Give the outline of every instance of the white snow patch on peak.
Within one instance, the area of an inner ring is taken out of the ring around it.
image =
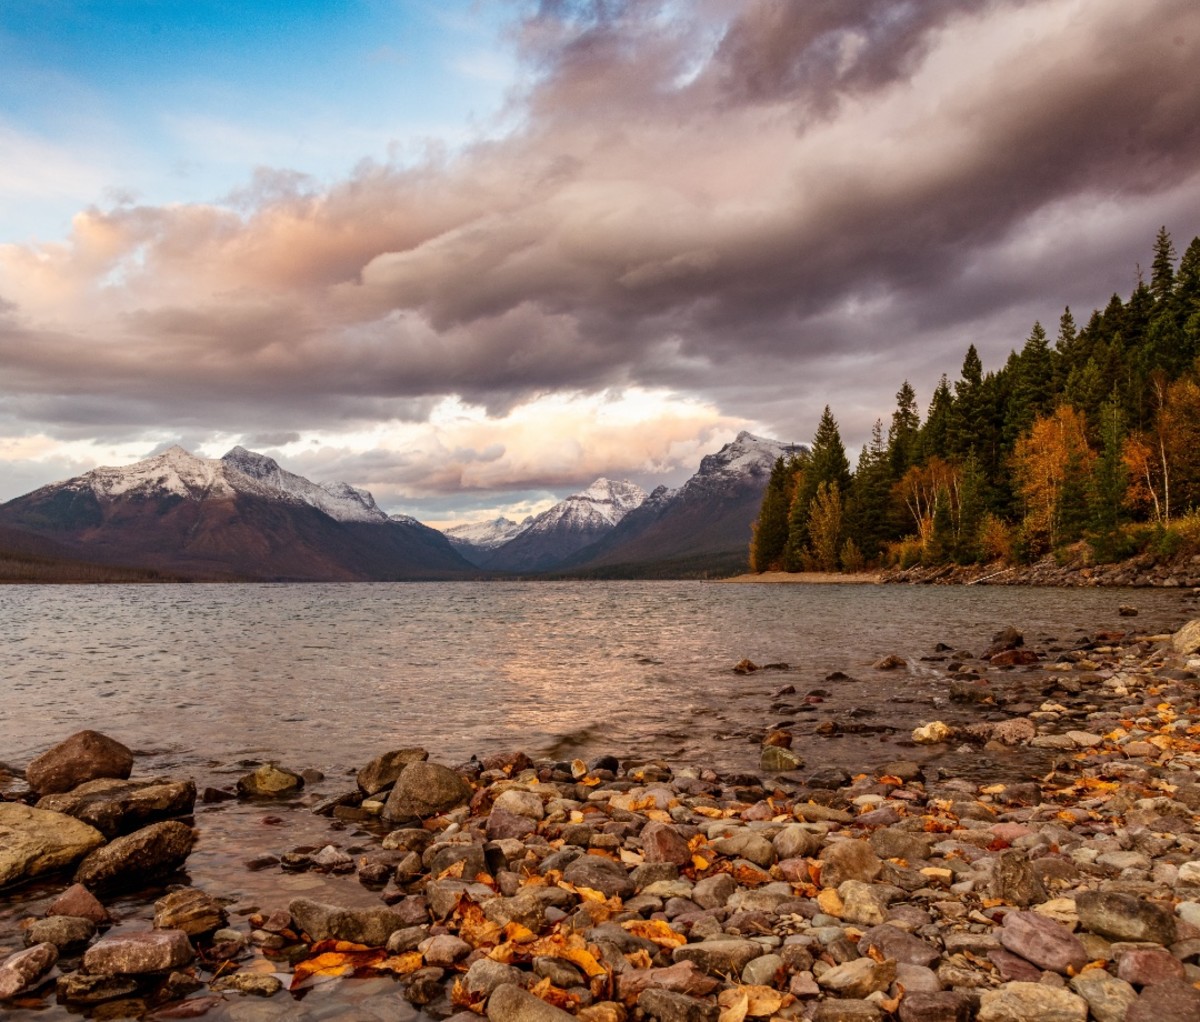
[[[516,536],[531,524],[534,519],[530,515],[520,523],[501,516],[488,521],[461,524],[442,530],[452,544],[488,550],[494,549]]]
[[[561,529],[594,529],[598,527],[613,526],[646,499],[646,493],[640,486],[628,481],[615,481],[599,478],[584,490],[569,496],[538,516],[528,528],[529,533],[541,533]]]
[[[233,475],[235,488],[241,492],[251,492],[269,499],[282,499],[315,507],[339,522],[385,522],[389,517],[377,506],[370,492],[340,482],[317,484],[302,476],[283,469],[270,457],[236,446],[220,460]]]
[[[235,491],[226,479],[220,462],[196,456],[175,445],[160,453],[128,466],[98,468],[68,482],[74,488],[91,490],[98,497],[113,498],[128,495],[147,495],[159,493],[193,499],[216,496],[232,496]]]

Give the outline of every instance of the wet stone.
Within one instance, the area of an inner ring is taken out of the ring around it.
[[[346,908],[298,897],[289,903],[288,909],[296,925],[314,940],[334,939],[348,941],[374,947],[385,947],[392,933],[411,925],[408,916],[385,907],[360,909]]]
[[[101,778],[127,779],[133,767],[133,753],[118,741],[93,730],[84,730],[71,736],[30,762],[26,769],[26,779],[31,789],[41,795],[69,791],[89,781]]]
[[[384,807],[382,817],[385,822],[398,823],[429,819],[466,803],[471,799],[472,789],[462,776],[447,767],[434,763],[416,761],[406,765],[399,775]]]
[[[210,989],[217,991],[230,991],[248,995],[263,997],[270,997],[282,990],[283,982],[273,975],[244,972],[240,972],[218,977],[210,985]]]
[[[254,771],[240,778],[237,782],[237,793],[243,797],[266,798],[286,797],[295,794],[303,788],[305,783],[304,778],[291,770],[277,767],[273,764],[265,764]]]
[[[76,883],[72,885],[50,904],[46,911],[47,916],[59,915],[85,918],[100,926],[109,921],[109,914],[97,898],[84,885]]]
[[[570,1014],[544,1001],[515,984],[505,984],[496,988],[488,998],[487,1007],[487,1017],[490,1022],[568,1022],[573,1018]]]
[[[103,937],[89,948],[83,959],[85,969],[91,974],[114,975],[136,975],[164,971],[185,965],[193,959],[193,950],[186,933],[178,930],[154,930]]]
[[[169,893],[155,902],[154,926],[160,929],[179,929],[193,937],[211,934],[226,924],[228,917],[224,909],[208,894],[196,888],[185,888]]]
[[[81,972],[75,972],[59,977],[56,983],[56,995],[60,1002],[83,1005],[102,1003],[130,996],[138,991],[138,981],[128,976],[102,975],[92,975]]]
[[[0,1000],[9,999],[30,988],[55,965],[59,956],[57,947],[50,943],[42,943],[11,955],[0,963]]]
[[[44,943],[53,944],[61,954],[67,954],[83,949],[96,933],[96,924],[87,918],[61,915],[38,920],[31,924],[25,934],[25,942],[28,946]]]
[[[359,771],[356,778],[359,790],[366,796],[375,795],[393,786],[403,769],[410,763],[427,759],[428,753],[422,748],[407,748],[391,751],[377,757]]]
[[[147,781],[134,781],[114,779],[97,779],[83,784],[67,792],[48,795],[39,800],[38,808],[65,813],[93,826],[110,839],[130,832],[151,823],[191,814],[196,798],[196,786],[191,780],[177,781],[158,779]]]
[[[191,851],[195,841],[195,832],[187,825],[177,821],[167,821],[150,825],[94,850],[81,863],[75,875],[76,881],[94,888],[119,888],[143,885],[148,879],[169,874],[183,865]]]

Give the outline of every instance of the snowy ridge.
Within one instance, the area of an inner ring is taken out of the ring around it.
[[[502,516],[489,521],[457,525],[442,531],[455,547],[468,547],[480,550],[492,550],[518,535],[533,522],[533,517],[529,516],[519,523]]]
[[[370,493],[345,483],[317,484],[303,477],[283,469],[270,457],[236,446],[219,460],[225,466],[249,480],[253,488],[242,485],[234,487],[243,492],[250,491],[276,500],[281,496],[317,508],[336,520],[346,522],[384,522],[389,517],[379,509]]]
[[[756,436],[742,430],[732,442],[725,445],[718,452],[705,456],[701,461],[699,469],[673,496],[686,497],[697,491],[703,492],[743,485],[748,481],[768,477],[777,458],[781,456],[786,458],[800,449],[800,445],[788,444],[775,440]]]
[[[564,530],[570,531],[612,527],[646,499],[646,492],[639,485],[626,481],[611,481],[601,477],[584,490],[569,496],[535,518],[521,534],[533,535]]]
[[[209,459],[196,456],[176,445],[161,453],[128,466],[98,468],[66,482],[42,489],[65,488],[79,492],[90,491],[99,499],[110,500],[125,497],[150,497],[173,496],[196,501],[215,498],[230,499],[241,493],[287,503],[308,505],[341,522],[387,522],[389,517],[378,508],[371,493],[343,483],[317,484],[303,477],[284,470],[271,458],[236,446],[221,459]]]

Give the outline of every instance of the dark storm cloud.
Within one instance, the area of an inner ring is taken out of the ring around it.
[[[995,359],[1062,304],[1101,304],[1165,221],[1183,244],[1199,229],[1200,187],[1200,8],[1193,0],[977,2],[868,0],[671,3],[543,3],[513,34],[528,82],[513,104],[522,126],[510,135],[402,169],[368,164],[326,190],[290,172],[261,172],[230,207],[121,207],[81,215],[67,244],[0,251],[0,338],[9,412],[66,432],[80,422],[121,428],[154,421],[275,433],[426,416],[441,395],[457,394],[498,414],[543,394],[645,384],[707,395],[725,412],[768,422],[792,439],[808,430],[813,407],[842,396],[860,432],[870,407],[884,415],[899,380],[939,365],[952,374],[971,340]],[[450,458],[446,487],[462,463]]]

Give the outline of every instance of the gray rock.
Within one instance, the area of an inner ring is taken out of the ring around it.
[[[416,925],[393,931],[388,938],[386,947],[391,954],[402,954],[416,949],[420,943],[429,937],[429,927],[424,925]]]
[[[1000,942],[1008,950],[1043,969],[1065,974],[1078,971],[1088,962],[1089,957],[1083,943],[1064,925],[1034,912],[1014,911],[1006,915],[999,933]]]
[[[573,1016],[565,1011],[547,1003],[515,984],[504,984],[496,988],[488,999],[487,1008],[487,1017],[490,1022],[572,1022]]]
[[[134,762],[132,752],[119,742],[96,731],[84,730],[73,735],[33,760],[26,768],[26,780],[32,790],[40,795],[69,791],[84,783],[100,778],[128,779]]]
[[[518,789],[508,789],[499,794],[493,804],[493,809],[497,808],[517,816],[522,816],[534,821],[541,821],[545,815],[545,808],[541,797],[534,792]]]
[[[480,958],[471,964],[465,975],[464,980],[467,991],[477,997],[488,997],[499,987],[506,984],[519,985],[522,977],[521,971],[511,966],[485,958]]]
[[[1027,853],[1022,850],[1010,849],[1001,853],[995,861],[991,883],[992,896],[1023,908],[1048,901],[1048,895],[1041,880],[1035,872]]]
[[[756,831],[741,829],[733,834],[711,842],[710,847],[719,854],[734,858],[743,858],[765,868],[769,867],[777,861],[776,851],[771,841]]]
[[[672,956],[674,962],[692,961],[710,975],[739,975],[749,962],[763,954],[766,950],[763,945],[751,940],[735,939],[719,939],[682,945],[673,949]]]
[[[391,934],[410,925],[410,919],[386,907],[356,909],[337,906],[298,897],[289,904],[288,909],[296,924],[314,940],[338,939],[375,947],[386,947]]]
[[[17,802],[0,802],[0,888],[68,867],[105,842],[103,835],[94,828],[64,814],[32,808]]]
[[[835,966],[822,973],[817,979],[819,986],[840,996],[855,999],[865,999],[869,994],[886,990],[896,977],[896,962],[889,960],[878,962],[868,957],[862,957]]]
[[[1128,982],[1114,977],[1103,969],[1093,968],[1084,971],[1069,980],[1070,988],[1085,999],[1096,1022],[1124,1022],[1129,1007],[1137,998],[1137,993]]]
[[[83,958],[84,969],[90,974],[124,976],[167,971],[187,964],[193,959],[193,949],[186,933],[178,930],[154,930],[104,936],[89,948]]]
[[[596,855],[584,854],[569,864],[563,872],[563,879],[578,887],[584,887],[599,891],[607,897],[618,896],[623,898],[632,895],[636,888],[625,867],[615,861]]]
[[[790,749],[774,745],[766,745],[761,748],[760,759],[760,769],[769,772],[784,772],[802,769],[805,765],[805,759],[797,753]]]
[[[238,779],[236,787],[239,795],[245,797],[271,798],[288,796],[294,794],[303,788],[305,783],[304,778],[295,772],[268,763]]]
[[[1088,891],[1076,895],[1075,901],[1081,927],[1111,940],[1124,941],[1143,941],[1169,945],[1176,940],[1176,926],[1174,917],[1167,911],[1152,903],[1129,895],[1112,892]]]
[[[972,1002],[968,996],[958,991],[942,991],[938,992],[909,992],[902,1001],[899,1010],[900,1022],[969,1022],[972,1014]]]
[[[869,843],[862,840],[837,840],[826,845],[821,854],[823,864],[821,874],[821,884],[825,887],[837,887],[846,880],[857,880],[869,883],[877,879],[882,870],[882,862]]]
[[[714,1002],[659,988],[651,988],[643,991],[638,997],[637,1003],[644,1015],[660,1022],[718,1022],[719,1008]]]
[[[926,941],[894,926],[884,924],[873,927],[862,934],[859,944],[859,950],[864,953],[874,947],[884,958],[893,959],[899,963],[923,966],[929,966],[940,957],[939,951]]]
[[[879,1022],[884,1017],[882,1012],[872,1001],[855,999],[835,999],[824,1001],[816,1005],[813,1015],[813,1022]]]
[[[24,939],[27,946],[44,943],[53,944],[61,954],[67,954],[84,948],[96,933],[96,925],[88,918],[60,915],[34,921],[26,931]]]
[[[892,827],[883,827],[873,831],[869,838],[869,843],[878,856],[883,859],[900,858],[911,863],[928,859],[933,839],[929,835],[906,832]]]
[[[224,909],[208,894],[196,888],[184,888],[170,893],[155,901],[154,926],[160,929],[179,929],[193,937],[211,934],[225,925],[229,918]]]
[[[397,823],[421,820],[437,816],[469,801],[473,790],[457,772],[439,764],[417,761],[407,764],[399,775],[384,807],[382,817],[385,822]]]
[[[261,997],[271,997],[282,989],[283,984],[276,976],[267,974],[242,972],[219,976],[210,983],[210,988],[214,991],[231,991]]]
[[[406,748],[384,753],[359,770],[356,778],[359,789],[365,796],[372,796],[393,786],[402,771],[409,763],[427,760],[428,754],[426,750],[419,748]]]
[[[986,991],[982,994],[977,1022],[1087,1022],[1088,1004],[1083,998],[1067,990],[1038,983],[1012,982],[994,990]]]
[[[1172,647],[1175,652],[1186,656],[1200,651],[1200,619],[1196,619],[1187,623],[1172,636]]]
[[[638,996],[645,990],[654,988],[668,990],[693,996],[706,996],[719,986],[719,981],[708,975],[692,961],[680,961],[668,967],[662,968],[636,969],[628,968],[617,974],[617,993],[620,1000],[627,1001]]]
[[[429,965],[444,968],[451,968],[461,959],[466,957],[473,950],[468,943],[460,938],[451,934],[441,934],[431,938],[424,951],[425,962]]]
[[[55,965],[59,956],[58,949],[51,943],[42,943],[11,955],[0,963],[0,1000],[12,998],[35,984]]]
[[[110,839],[137,829],[150,823],[190,814],[195,806],[196,788],[192,780],[175,781],[160,779],[148,781],[134,781],[103,778],[87,782],[68,792],[47,795],[38,802],[38,808],[65,813],[93,826]]]
[[[821,846],[821,836],[798,824],[792,824],[781,829],[772,840],[778,859],[804,858],[816,855]]]
[[[77,869],[74,880],[92,888],[116,888],[140,886],[148,879],[169,874],[184,864],[194,844],[195,834],[191,827],[176,820],[152,824],[133,833],[116,839],[109,844],[91,851]]]
[[[58,977],[56,984],[56,996],[60,1002],[77,1005],[97,1004],[126,997],[138,991],[138,980],[127,976],[91,975],[80,971]]]
[[[702,908],[709,909],[723,907],[737,889],[737,885],[729,874],[719,873],[696,882],[690,896],[693,901]]]
[[[838,893],[843,902],[841,917],[847,921],[866,926],[877,926],[885,922],[888,900],[886,894],[878,886],[855,880],[846,880],[838,888]]]

